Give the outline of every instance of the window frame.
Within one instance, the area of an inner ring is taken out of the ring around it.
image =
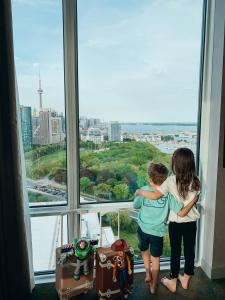
[[[60,215],[68,214],[68,241],[72,240],[74,236],[77,236],[80,231],[80,221],[79,214],[70,212],[80,209],[89,212],[94,209],[98,210],[103,209],[111,209],[115,208],[128,209],[132,208],[132,201],[108,202],[80,204],[80,190],[79,181],[80,177],[79,144],[79,97],[78,74],[78,49],[77,26],[77,0],[62,0],[63,18],[64,69],[65,111],[66,123],[67,157],[67,196],[68,194],[67,204],[63,204],[51,206],[49,205],[44,206],[30,207],[30,217],[34,217]],[[196,163],[197,171],[199,171],[201,124],[202,99],[204,78],[203,77],[204,66],[207,62],[204,61],[205,45],[205,37],[207,20],[210,14],[208,0],[203,0],[202,19],[202,25],[200,58],[199,81],[198,109],[197,118],[197,134],[196,157]],[[50,271],[41,272],[35,272],[35,276],[36,282],[44,282],[51,281],[54,271]],[[196,249],[196,263],[199,263],[199,258],[200,226],[198,226]],[[162,265],[162,269],[169,269],[169,257],[161,259]],[[143,262],[135,264],[135,272],[144,272]],[[185,261],[181,259],[181,267]]]

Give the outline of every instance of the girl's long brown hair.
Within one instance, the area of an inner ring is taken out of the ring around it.
[[[179,195],[184,199],[185,199],[189,191],[199,191],[200,189],[200,182],[196,174],[195,162],[193,153],[190,149],[186,148],[179,148],[173,153],[172,160],[172,170],[176,177],[176,183]]]

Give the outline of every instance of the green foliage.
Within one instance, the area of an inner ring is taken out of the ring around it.
[[[57,152],[61,150],[65,150],[66,148],[66,144],[64,143],[61,143],[57,144],[51,144],[42,146],[38,146],[34,147],[34,149],[25,153],[25,157],[26,159],[30,159],[34,160],[46,155]]]
[[[27,176],[33,179],[39,179],[44,177],[48,175],[50,178],[54,178],[55,174],[56,176],[56,180],[61,183],[66,183],[66,152],[67,151],[63,150],[62,151],[58,151],[41,157],[33,161],[34,160],[28,160],[26,163],[26,168]],[[60,175],[61,176],[61,180],[63,181],[60,181]],[[59,170],[58,172],[56,171]]]
[[[117,200],[123,200],[127,198],[128,197],[129,191],[128,186],[126,184],[122,183],[123,184],[118,184],[114,186],[113,190],[112,190],[114,195]]]
[[[145,142],[128,141],[123,143],[108,142],[98,146],[93,150],[93,142],[80,142],[81,149],[80,152],[80,177],[81,191],[93,195],[107,199],[122,200],[127,199],[131,200],[136,189],[147,184],[147,171],[146,169],[148,161],[159,162],[163,163],[169,168],[170,155],[162,153],[155,147],[149,143]],[[57,183],[66,184],[66,167],[67,169],[65,144],[56,144],[38,147],[26,153],[26,164],[27,176],[33,179],[39,179],[48,176],[49,179],[54,179]]]
[[[80,180],[80,188],[81,192],[86,192],[88,188],[89,188],[91,184],[91,180],[87,177],[81,177]]]
[[[148,184],[148,179],[147,172],[142,170],[141,169],[138,173],[137,179],[137,183],[138,187],[142,187]]]
[[[81,141],[80,139],[80,149],[95,150],[99,149],[100,147],[100,145],[96,144],[92,141]]]
[[[30,203],[41,202],[47,202],[49,201],[48,197],[44,196],[46,195],[41,194],[28,191],[28,195],[29,201]]]
[[[174,137],[171,135],[167,135],[165,136],[161,136],[161,141],[167,142],[170,141],[174,141]]]
[[[49,175],[49,179],[54,179],[57,183],[66,184],[67,180],[67,172],[66,168],[55,168],[57,169],[53,169]]]
[[[111,186],[105,183],[101,183],[93,187],[93,191],[95,196],[102,198],[109,199],[111,199]]]
[[[131,233],[136,233],[137,229],[138,226],[136,221],[135,220],[130,218],[130,216],[129,212],[125,211],[124,212],[120,212],[120,230],[123,231]],[[107,213],[104,217],[103,215],[102,222],[103,226],[111,226],[115,235],[117,234],[118,228],[118,214],[116,213]]]

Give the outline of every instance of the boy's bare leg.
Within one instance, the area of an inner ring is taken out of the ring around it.
[[[152,276],[152,281],[150,283],[150,290],[152,294],[155,294],[156,292],[158,280],[159,273],[160,267],[160,257],[152,257],[154,256],[151,257],[152,261],[152,268],[151,272]]]
[[[183,277],[182,275],[177,276],[179,277],[178,278],[183,288],[183,289],[187,289],[189,288],[189,284],[191,279],[191,276],[184,273]]]
[[[146,272],[145,282],[148,283],[151,281],[151,270],[150,266],[151,262],[151,256],[149,250],[144,251],[140,252],[142,253],[142,257],[143,259]]]

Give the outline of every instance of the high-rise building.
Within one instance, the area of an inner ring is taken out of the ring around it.
[[[87,130],[87,134],[86,139],[87,141],[91,141],[95,143],[96,144],[100,144],[104,141],[103,136],[103,134],[102,134],[100,129],[98,128],[90,128]]]
[[[33,117],[33,144],[38,145],[45,145],[59,143],[65,140],[65,133],[63,133],[62,126],[62,118],[55,112],[51,112],[51,110],[46,108],[46,109],[42,108],[39,112],[39,116],[37,117]]]
[[[60,115],[61,119],[62,129],[62,131],[64,134],[65,136],[66,130],[66,122],[65,117],[62,112]]]
[[[62,126],[62,120],[61,116],[54,116],[56,117],[51,117],[51,131],[52,139],[52,143],[59,143],[64,140],[65,134],[63,133]]]
[[[89,122],[88,118],[84,117],[80,117],[79,123],[79,127],[83,129],[87,129],[89,126]]]
[[[39,114],[38,116],[36,113],[34,115],[33,113],[32,120],[33,138],[33,144],[35,145],[39,145],[40,143],[40,123]]]
[[[33,143],[37,145],[47,145],[52,143],[51,132],[51,111],[48,109],[41,109],[39,112],[39,116],[37,117],[33,117]]]
[[[111,141],[120,142],[121,140],[121,124],[120,126],[119,122],[115,121],[114,122],[110,122],[109,125],[109,131],[108,133],[109,137],[109,141]]]
[[[99,125],[101,121],[99,120],[101,119],[91,118],[89,120],[88,118],[89,127],[94,127]]]
[[[22,137],[24,150],[30,150],[32,147],[32,122],[31,107],[21,105],[20,107],[21,123]]]
[[[41,109],[39,113],[40,125],[40,145],[45,145],[50,144],[52,143],[51,132],[52,134],[51,117],[51,112],[50,110],[46,108],[47,109]]]

